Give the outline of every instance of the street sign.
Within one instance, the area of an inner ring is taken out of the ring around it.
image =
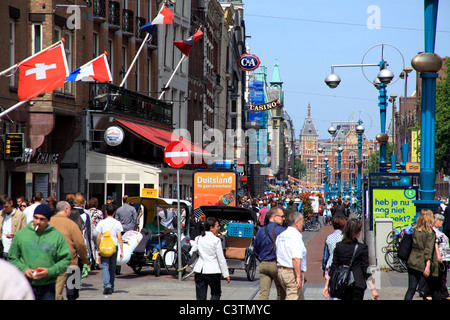
[[[164,155],[164,160],[170,167],[175,168],[179,168],[187,164],[190,158],[190,153],[188,148],[183,142],[177,141],[173,141],[165,148]]]
[[[23,146],[24,138],[23,133],[11,133],[5,135],[5,159],[9,159],[20,158],[23,156]]]

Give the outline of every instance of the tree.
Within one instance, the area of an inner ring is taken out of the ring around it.
[[[305,173],[306,175],[306,167],[302,160],[299,158],[295,158],[294,176],[295,178],[300,179]]]
[[[378,172],[379,168],[379,164],[380,150],[378,150],[370,154],[368,162],[368,170],[371,174],[372,173]],[[386,163],[390,163],[390,158],[393,153],[393,151],[392,144],[388,142],[387,144],[386,153]]]
[[[439,80],[436,85],[436,103],[435,126],[435,166],[436,172],[439,172],[443,165],[445,157],[450,153],[450,57],[445,57],[442,69],[445,73],[445,76],[439,78]]]

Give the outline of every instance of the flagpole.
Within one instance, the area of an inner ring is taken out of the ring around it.
[[[146,42],[151,39],[149,33],[146,33],[146,35],[142,43],[133,60],[124,78],[119,86],[119,87],[123,87],[136,61]]]
[[[2,76],[11,70],[17,67],[21,64],[25,62],[30,59],[31,59],[40,54],[57,46],[64,42],[64,41],[62,38],[61,40],[40,51],[16,64],[0,72],[0,76]]]
[[[165,92],[169,86],[169,85],[173,78],[175,74],[181,65],[181,63],[188,57],[183,54],[182,57],[179,62],[177,66],[173,72],[167,83],[163,89],[161,90],[163,90],[158,99],[159,101],[163,97]]]
[[[29,101],[30,100],[25,100],[21,101],[17,103],[16,104],[0,113],[0,118],[4,117],[3,116],[17,108],[23,104]]]

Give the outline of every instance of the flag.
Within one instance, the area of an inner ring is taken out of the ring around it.
[[[173,42],[176,47],[186,56],[188,56],[192,48],[193,44],[199,40],[199,39],[203,34],[204,33],[200,30],[198,30],[195,34],[188,39],[186,40],[175,41]]]
[[[18,64],[19,70],[18,96],[21,101],[25,100],[29,100],[45,92],[51,92],[57,88],[62,87],[69,72],[63,43],[49,49],[46,49]]]
[[[154,30],[156,29],[156,25],[161,24],[173,24],[173,21],[174,13],[171,11],[165,6],[163,6],[163,7],[156,17],[149,23],[141,27],[141,30],[143,30],[149,33],[149,34],[153,34]]]
[[[66,81],[94,81],[105,82],[112,81],[112,78],[110,70],[107,59],[105,54],[102,55],[92,60],[75,70],[71,72],[69,76],[66,79]]]

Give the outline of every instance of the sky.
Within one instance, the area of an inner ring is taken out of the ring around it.
[[[381,59],[381,44],[385,44],[384,57],[394,75],[393,83],[386,88],[388,96],[394,93],[398,96],[404,96],[405,81],[398,77],[404,66],[411,66],[411,59],[420,52],[424,51],[424,0],[412,0],[316,0],[312,1],[300,0],[273,1],[269,0],[244,0],[244,16],[248,46],[251,54],[257,55],[263,65],[267,66],[267,82],[271,80],[275,61],[279,62],[279,69],[284,91],[284,107],[293,120],[297,139],[306,116],[308,103],[311,105],[311,114],[319,134],[319,139],[329,138],[328,128],[336,121],[362,120],[367,139],[373,139],[381,130],[378,91],[371,82],[375,79],[379,71],[378,67],[355,67],[335,68],[335,73],[341,77],[341,83],[336,89],[330,89],[324,82],[326,76],[331,73],[331,65],[354,64],[378,64]],[[439,2],[435,53],[442,57],[450,56],[450,1],[444,0]],[[415,92],[416,74],[414,70],[408,77],[407,97]],[[386,131],[392,118],[392,104],[388,103]]]

